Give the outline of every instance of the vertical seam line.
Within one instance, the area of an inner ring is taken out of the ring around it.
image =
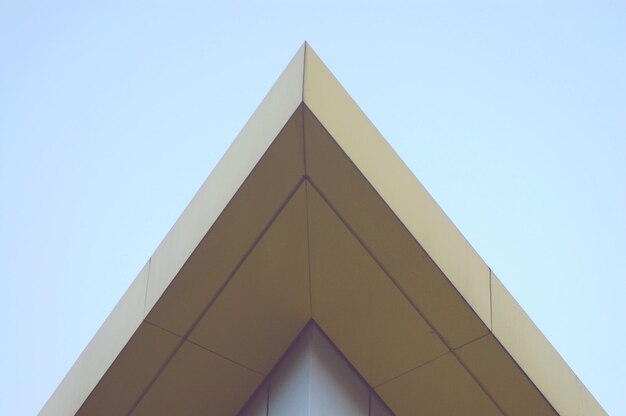
[[[270,397],[271,379],[271,373],[269,374],[267,378],[267,386],[266,405],[266,416],[269,416]]]
[[[307,242],[308,264],[308,275],[309,297],[309,303],[310,319],[313,318],[312,287],[311,264],[311,252],[310,235],[309,212],[308,184],[306,180],[304,181],[305,187],[305,201],[306,205],[305,210],[306,215],[307,233]]]
[[[305,86],[306,66],[306,61],[308,45],[306,41],[304,42],[303,61],[303,71],[302,76],[301,97],[301,101],[304,102],[305,100]]]
[[[151,265],[152,257],[151,255],[148,261],[148,269],[147,273],[148,273],[146,280],[146,286],[144,298],[143,313],[142,320],[146,317],[148,313],[147,308],[147,300],[148,292],[150,281],[150,277]]]
[[[490,331],[493,332],[493,300],[492,281],[493,277],[492,270],[490,267],[488,267],[489,271],[489,290],[490,294],[489,298],[490,312]]]

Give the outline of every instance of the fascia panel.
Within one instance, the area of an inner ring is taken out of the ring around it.
[[[140,325],[144,318],[145,296],[147,286],[149,267],[149,263],[144,266],[111,313],[107,318],[55,391],[41,411],[40,416],[51,416],[75,414],[105,373]]]
[[[269,372],[310,318],[310,302],[306,202],[305,187],[302,183],[228,283],[215,302],[209,309],[189,336],[190,340],[220,355],[265,375]]]
[[[490,312],[489,268],[424,188],[313,51],[307,47],[305,58],[304,102],[396,215],[463,296],[487,327],[491,327]]]
[[[60,416],[75,414],[112,363],[129,341],[145,317],[151,310],[251,172],[301,103],[304,67],[304,46],[302,46],[211,173],[149,260],[149,266],[142,271],[100,330],[55,391],[41,411],[39,415]]]
[[[253,249],[267,228],[271,226],[274,217],[288,198],[301,183],[304,172],[301,106],[299,107],[286,124],[215,222],[185,263],[147,316],[147,320],[168,330],[182,337],[186,336],[193,326],[233,274]],[[156,267],[153,260],[151,268]]]
[[[606,413],[560,355],[531,320],[496,276],[492,273],[493,319],[493,333],[515,361],[519,365],[560,415],[575,416],[602,416]]]
[[[150,310],[197,246],[286,123],[302,101],[302,93],[304,50],[304,45],[297,53],[211,173],[157,249],[151,258],[152,264],[149,280],[146,308]]]
[[[558,416],[558,415],[526,375],[492,334],[489,334],[456,350],[457,355],[464,365],[476,378],[490,395],[497,401],[499,405],[508,416]]]
[[[425,318],[449,348],[454,348],[487,334],[488,328],[401,222],[310,110],[305,105],[304,112],[306,166],[311,188],[319,192],[378,264],[389,278],[410,301],[415,310]]]

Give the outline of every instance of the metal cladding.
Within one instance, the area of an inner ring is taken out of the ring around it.
[[[76,415],[236,415],[265,379],[303,328],[313,319],[369,385],[396,415],[552,415],[585,416],[606,414],[493,273],[306,43],[293,59],[40,413],[44,416]]]

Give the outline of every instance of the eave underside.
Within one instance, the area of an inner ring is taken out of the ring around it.
[[[604,415],[602,409],[467,242],[306,44],[298,53],[142,271],[42,411],[41,416],[82,415],[145,415],[162,414],[235,415],[307,323],[313,319],[397,415]]]
[[[398,416],[413,414],[418,408],[427,414],[507,415],[552,414],[556,413],[494,337],[491,332],[367,182],[308,108],[302,103],[289,121],[97,386],[80,409],[78,415],[235,414],[268,373],[306,323],[313,318]]]

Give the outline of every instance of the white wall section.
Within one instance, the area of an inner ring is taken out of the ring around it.
[[[312,322],[302,332],[265,381],[254,394],[238,416],[327,416],[331,415],[352,416],[393,416],[393,414],[319,328]]]

